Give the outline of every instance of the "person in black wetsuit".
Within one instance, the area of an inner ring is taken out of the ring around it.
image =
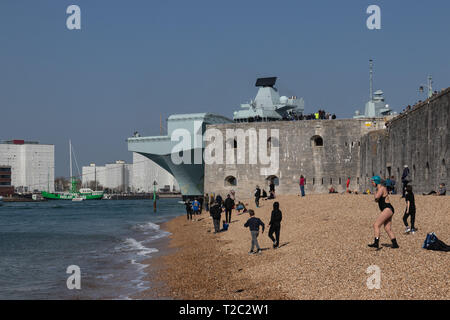
[[[373,187],[376,187],[375,200],[378,204],[381,212],[375,222],[373,226],[375,239],[373,244],[370,244],[367,246],[379,249],[380,228],[383,225],[392,242],[392,248],[399,248],[394,234],[392,230],[392,218],[394,213],[394,209],[389,200],[389,194],[386,187],[381,183],[381,179],[379,176],[375,176],[371,179]]]
[[[412,186],[407,184],[406,188],[405,199],[406,203],[406,207],[405,212],[403,217],[403,221],[406,228],[405,233],[409,233],[414,234],[416,230],[415,227],[415,215],[416,211],[414,194],[412,190]],[[407,220],[410,215],[411,229],[408,225],[408,224]]]
[[[273,210],[271,214],[271,219],[269,223],[270,228],[268,234],[269,238],[273,241],[273,247],[274,249],[279,247],[280,233],[281,224],[282,218],[282,213],[279,209],[279,202],[275,202],[273,205]],[[275,234],[275,239],[273,236],[274,232]]]

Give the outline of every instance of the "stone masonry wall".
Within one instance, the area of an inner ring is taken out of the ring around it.
[[[449,130],[450,124],[450,87],[429,99],[416,105],[409,111],[398,116],[387,123],[387,129],[370,133],[361,139],[361,179],[363,189],[370,188],[369,178],[374,175],[387,176],[394,175],[399,186],[404,165],[409,165],[412,181],[413,191],[417,193],[427,192],[437,189],[438,185],[443,182],[448,187],[450,183],[449,167],[450,157],[450,134]]]
[[[339,192],[345,192],[347,177],[351,177],[350,190],[361,190],[361,175],[360,146],[362,137],[372,131],[382,129],[386,123],[383,119],[348,119],[344,120],[323,120],[241,123],[209,125],[208,129],[219,129],[226,141],[226,129],[241,129],[246,130],[250,128],[261,129],[279,129],[279,171],[275,174],[280,184],[275,186],[277,194],[299,194],[299,184],[300,174],[306,178],[306,193],[326,193],[332,185]],[[269,177],[260,173],[261,165],[249,165],[249,141],[247,137],[245,154],[247,164],[205,164],[204,192],[225,195],[232,189],[235,190],[238,197],[244,198],[252,197],[254,189],[257,184],[268,192]],[[233,140],[224,142],[223,147],[224,162],[226,153],[225,148],[226,144],[233,145]],[[316,137],[321,137],[323,141],[323,146],[316,146]],[[235,177],[236,185],[229,185],[230,177]]]

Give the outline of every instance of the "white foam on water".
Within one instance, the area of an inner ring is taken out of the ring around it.
[[[105,275],[96,276],[96,278],[106,280],[111,278],[115,276],[112,274],[107,274]]]
[[[135,251],[137,255],[142,256],[146,256],[152,253],[158,252],[159,250],[155,248],[150,248],[146,247],[140,242],[132,238],[127,238],[124,242],[124,244],[117,247],[116,246],[116,250],[124,252],[131,252]]]
[[[138,231],[159,230],[160,230],[160,225],[150,222],[146,223],[144,223],[135,225],[133,228],[134,229]]]

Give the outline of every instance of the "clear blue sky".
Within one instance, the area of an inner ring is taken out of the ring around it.
[[[363,0],[295,1],[214,1],[134,0],[130,1],[74,0],[1,0],[0,5],[0,139],[22,138],[56,145],[56,175],[67,175],[68,159],[68,139],[72,139],[80,166],[93,162],[101,164],[119,159],[132,160],[124,140],[136,130],[145,135],[159,134],[159,113],[165,118],[174,113],[212,112],[231,117],[233,111],[256,94],[255,79],[260,76],[279,76],[278,84],[281,94],[305,97],[306,113],[322,108],[337,114],[339,118],[351,117],[356,109],[362,110],[368,98],[368,59],[373,58],[375,62],[375,89],[382,89],[389,104],[398,111],[422,98],[417,89],[431,72],[437,89],[450,86],[450,18],[450,0],[416,1],[367,1]],[[66,27],[66,8],[71,4],[80,5],[82,12],[82,31],[69,31]],[[382,30],[372,32],[366,28],[366,9],[371,4],[380,5],[382,12]]]

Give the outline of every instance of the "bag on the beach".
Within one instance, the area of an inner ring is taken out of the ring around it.
[[[227,231],[228,230],[229,224],[225,222],[223,222],[223,231]]]
[[[446,244],[442,241],[438,239],[434,232],[428,234],[424,242],[423,247],[424,249],[438,251],[450,252],[450,246]]]
[[[436,238],[437,238],[434,232],[430,233],[428,233],[424,242],[422,248],[427,249],[428,249],[429,245],[434,242],[435,242]]]

